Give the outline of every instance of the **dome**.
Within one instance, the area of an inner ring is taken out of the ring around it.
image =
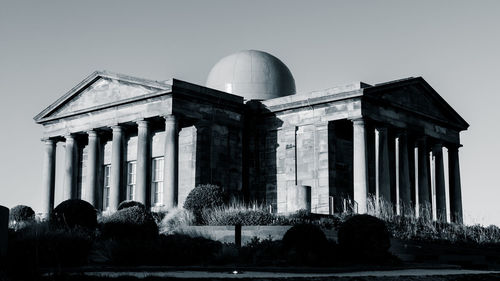
[[[230,93],[244,97],[247,100],[253,99],[264,100],[295,94],[295,81],[289,69],[282,61],[270,54],[265,52],[253,50],[247,50],[232,54],[221,59],[211,70],[208,76],[206,84],[207,87]]]

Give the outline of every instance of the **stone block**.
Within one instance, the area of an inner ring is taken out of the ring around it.
[[[311,187],[302,185],[291,186],[287,187],[286,193],[287,201],[287,205],[286,212],[295,212],[299,210],[305,209],[306,210],[311,211]]]

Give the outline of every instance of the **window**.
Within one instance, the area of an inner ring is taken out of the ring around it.
[[[152,203],[155,205],[161,205],[163,202],[163,174],[164,170],[163,167],[164,161],[163,157],[157,157],[159,158],[154,158],[152,164],[152,184],[151,188],[152,194]]]
[[[109,203],[110,179],[110,172],[111,164],[110,166],[109,164],[104,166],[104,171],[103,198],[103,210],[105,210],[109,207]]]
[[[77,198],[82,199],[84,198],[85,194],[85,190],[84,188],[86,180],[87,168],[87,160],[88,156],[87,149],[83,148],[85,149],[80,150],[79,156],[80,154],[80,156],[78,168],[77,189]]]
[[[135,200],[135,196],[136,176],[136,161],[129,161],[127,165],[127,200]]]

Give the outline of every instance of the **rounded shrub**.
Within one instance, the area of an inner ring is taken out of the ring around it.
[[[126,208],[118,211],[109,216],[104,218],[101,227],[101,233],[104,238],[129,239],[155,239],[158,235],[158,227],[151,213],[146,210],[138,206]]]
[[[317,264],[323,262],[326,251],[329,247],[328,241],[323,231],[317,225],[309,224],[297,224],[290,228],[285,234],[282,240],[283,248],[287,255],[288,261],[293,264]]]
[[[97,224],[97,212],[95,208],[89,203],[83,200],[77,199],[69,199],[59,204],[53,211],[51,215],[50,220],[52,226],[61,227],[67,227],[72,228],[77,226],[85,228],[92,229],[96,228]]]
[[[197,223],[203,223],[203,210],[207,209],[211,209],[215,207],[222,206],[225,202],[225,195],[221,188],[216,185],[208,184],[196,186],[188,195],[184,203],[184,208],[192,212],[194,215]]]
[[[140,202],[131,200],[125,200],[127,201],[122,201],[118,206],[117,210],[120,210],[136,206],[141,208],[145,210],[146,210],[146,208],[144,204]]]
[[[388,250],[390,246],[390,235],[384,221],[369,215],[364,214],[362,215],[354,215],[339,226],[338,237],[339,246],[347,252],[345,253],[351,253],[353,256],[369,258],[382,256],[388,253]]]
[[[31,207],[24,205],[18,205],[10,209],[9,219],[12,221],[18,222],[33,221],[35,218],[35,213]]]

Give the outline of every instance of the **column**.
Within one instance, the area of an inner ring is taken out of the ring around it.
[[[419,208],[419,217],[425,217],[432,218],[432,210],[431,191],[431,187],[429,169],[429,153],[427,149],[426,138],[420,140],[417,144],[418,150],[418,186]]]
[[[151,143],[150,138],[150,129],[149,122],[145,120],[141,120],[137,122],[138,128],[138,139],[136,173],[136,179],[135,200],[142,203],[149,207],[148,192],[150,181],[148,175],[149,168],[151,159],[150,154],[150,147]]]
[[[63,200],[73,199],[76,198],[76,193],[75,195],[76,187],[75,167],[76,157],[76,146],[75,139],[73,135],[70,134],[65,136],[66,141],[65,142],[65,168],[64,173],[63,196]]]
[[[367,200],[368,184],[367,163],[367,159],[365,123],[363,119],[357,119],[353,121],[353,171],[354,193],[354,200],[357,204],[358,208],[357,213],[363,214],[367,212]]]
[[[164,173],[164,204],[166,208],[171,208],[175,207],[177,203],[178,183],[178,143],[177,120],[174,115],[166,115],[165,118],[165,128]]]
[[[118,125],[112,127],[112,143],[110,181],[109,210],[116,211],[118,206],[120,202],[120,193],[122,182],[122,168],[124,156],[123,147],[124,132],[122,127]]]
[[[379,200],[383,200],[385,204],[391,203],[391,175],[390,162],[389,155],[390,157],[389,148],[389,140],[388,129],[384,127],[377,128],[378,134],[378,176]]]
[[[45,139],[44,142],[45,149],[44,150],[43,167],[42,182],[43,186],[42,193],[42,213],[45,215],[49,215],[52,210],[53,210],[54,206],[55,183],[55,179],[56,141],[49,139]]]
[[[446,209],[446,196],[445,189],[444,168],[443,161],[442,144],[434,144],[432,151],[434,157],[435,169],[435,175],[436,197],[436,203],[437,221],[447,222]]]
[[[86,184],[87,182],[86,191],[86,198],[88,202],[92,204],[96,208],[98,208],[100,201],[98,197],[97,187],[98,169],[98,160],[99,142],[97,132],[93,130],[87,132],[88,136],[88,150],[87,177]]]
[[[459,223],[463,223],[462,199],[461,188],[460,173],[459,162],[459,158],[458,151],[459,145],[451,145],[448,147],[449,175],[449,184],[450,206],[450,217],[452,222]]]
[[[411,198],[410,174],[409,172],[408,141],[406,133],[399,133],[398,142],[398,182],[399,192],[400,214],[403,215],[409,215],[411,211],[412,207]]]

